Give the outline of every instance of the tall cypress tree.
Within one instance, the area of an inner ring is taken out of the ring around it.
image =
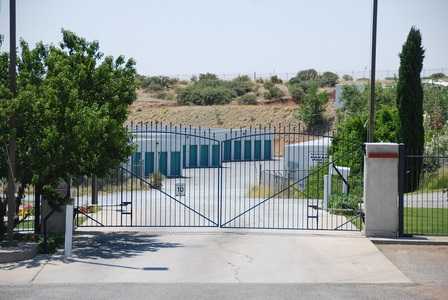
[[[400,120],[400,141],[405,144],[407,153],[413,155],[422,155],[424,150],[423,106],[423,90],[421,82],[421,73],[423,65],[424,53],[420,31],[414,27],[412,27],[400,54],[400,59],[399,78],[397,86],[397,105],[399,110]],[[406,191],[412,191],[417,189],[422,165],[422,158],[415,157],[407,160],[407,167],[408,173]]]

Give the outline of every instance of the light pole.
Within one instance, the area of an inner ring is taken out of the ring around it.
[[[375,83],[376,61],[376,46],[377,24],[377,10],[378,2],[377,0],[373,0],[373,9],[372,32],[372,38],[371,61],[371,70],[370,87],[369,110],[369,116],[368,133],[367,142],[374,142],[375,120]]]
[[[11,240],[13,236],[13,232],[15,225],[16,210],[15,187],[15,164],[16,148],[15,133],[11,133],[7,149],[8,171],[7,201],[8,205],[8,236]],[[10,47],[9,78],[10,90],[14,98],[16,95],[16,0],[10,0]],[[14,114],[10,116],[9,123],[10,129],[15,129],[15,118]]]

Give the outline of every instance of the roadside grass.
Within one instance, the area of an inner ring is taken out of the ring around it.
[[[404,232],[408,234],[436,235],[444,235],[448,234],[448,208],[413,208],[406,207],[404,210]]]

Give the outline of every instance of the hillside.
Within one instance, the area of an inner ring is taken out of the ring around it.
[[[136,122],[154,122],[180,124],[214,128],[218,127],[231,128],[267,126],[270,124],[277,126],[304,126],[296,117],[297,105],[290,102],[280,104],[260,105],[241,105],[235,104],[204,106],[178,106],[175,101],[170,101],[154,99],[147,99],[141,97],[131,105],[130,110],[129,121]],[[334,115],[333,105],[329,104],[325,114],[331,121]]]

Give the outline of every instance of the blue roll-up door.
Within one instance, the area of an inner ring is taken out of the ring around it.
[[[203,167],[208,167],[209,165],[209,145],[200,145],[200,166]]]
[[[245,142],[244,140],[244,160],[251,160],[251,142],[250,140],[246,140]]]
[[[237,161],[241,160],[241,141],[234,141],[234,160]]]
[[[189,148],[189,167],[196,167],[198,166],[197,153],[197,145],[190,145]]]
[[[224,147],[223,152],[224,150],[223,157],[223,161],[230,161],[231,159],[231,141],[225,141],[224,143]]]
[[[181,155],[180,151],[173,151],[175,152],[171,152],[170,165],[170,176],[175,177],[180,177],[181,175]]]
[[[131,161],[131,171],[135,174],[141,176],[141,159],[142,157],[141,152],[136,152],[132,154]]]
[[[220,150],[220,146],[216,144],[214,145],[212,145],[212,167],[219,167],[220,163],[219,160]]]
[[[145,161],[144,166],[145,164],[144,175],[145,177],[149,177],[153,172],[154,174],[154,152],[146,152],[145,155]]]
[[[254,160],[260,160],[262,159],[261,156],[262,151],[261,153],[262,146],[261,148],[261,142],[260,140],[256,140],[254,143]]]
[[[266,160],[271,160],[272,158],[272,149],[271,144],[272,146],[271,140],[264,140],[264,155],[263,159]]]
[[[159,172],[164,175],[166,176],[168,175],[167,168],[167,152],[160,152],[159,155]]]
[[[183,153],[182,157],[183,156],[182,162],[183,168],[186,168],[187,162],[186,149],[186,145],[183,145],[182,149]]]

